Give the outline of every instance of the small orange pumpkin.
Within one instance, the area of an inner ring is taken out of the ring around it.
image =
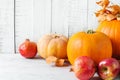
[[[106,58],[110,58],[112,55],[112,47],[111,42],[108,36],[107,37],[104,33],[98,32],[88,31],[88,33],[84,32],[80,32],[73,34],[70,38],[68,42],[67,50],[68,60],[69,60],[71,64],[73,64],[75,59],[80,56],[88,56],[93,59],[96,63],[97,64],[102,60]]]
[[[108,37],[109,35],[110,40],[111,39],[113,50],[113,57],[118,58],[116,59],[120,59],[120,21],[118,20],[113,20],[109,21],[104,21],[100,22],[97,28],[97,32],[98,31],[105,33]]]
[[[68,38],[66,36],[58,34],[48,34],[46,35],[45,35],[42,37],[41,38],[38,42],[37,45],[38,53],[41,57],[46,58],[48,58],[50,56],[54,56],[61,59],[63,58],[67,58],[67,46]]]

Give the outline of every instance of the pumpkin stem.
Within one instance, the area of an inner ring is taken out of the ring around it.
[[[59,38],[60,37],[56,35],[55,38]]]
[[[59,38],[60,36],[55,34],[53,37],[55,38]]]
[[[87,33],[88,34],[92,34],[96,32],[92,30],[88,30]]]

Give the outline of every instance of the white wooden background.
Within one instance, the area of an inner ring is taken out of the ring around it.
[[[18,46],[27,38],[28,38],[33,41],[37,42],[39,38],[43,35],[47,33],[57,33],[66,35],[68,37],[72,35],[74,33],[78,31],[81,31],[91,29],[95,30],[98,24],[97,20],[94,14],[96,10],[100,9],[100,8],[95,2],[100,0],[0,0],[0,53],[17,53],[18,51]],[[120,4],[120,1],[118,0],[111,0],[111,2],[115,3]]]

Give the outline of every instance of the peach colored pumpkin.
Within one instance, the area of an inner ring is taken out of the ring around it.
[[[58,34],[47,34],[42,37],[41,38],[38,42],[37,45],[38,53],[41,57],[46,58],[50,56],[54,56],[58,58],[67,58],[67,48],[66,50],[67,46],[68,38],[66,36]]]

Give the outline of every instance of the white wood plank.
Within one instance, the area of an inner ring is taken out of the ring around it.
[[[98,25],[98,21],[95,15],[95,12],[101,9],[101,7],[95,3],[99,0],[88,0],[88,11],[87,16],[88,14],[88,20],[87,18],[88,22],[88,29],[96,30],[96,29]]]
[[[51,31],[51,1],[49,0],[16,0],[16,50],[18,53],[18,48],[21,43],[27,38],[28,38],[33,41],[37,42],[40,37],[46,33],[50,33]]]
[[[16,0],[16,18],[15,16],[16,20],[15,23],[16,21],[15,25],[16,23],[15,28],[16,32],[15,30],[16,38],[15,36],[16,42],[16,51],[17,51],[20,44],[27,38],[31,39],[32,41],[33,39],[33,0]]]
[[[111,3],[120,5],[120,0],[110,0],[111,2]]]
[[[33,30],[34,34],[33,32],[34,38],[35,39],[33,40],[38,41],[39,38],[45,34],[52,32],[51,31],[51,0],[34,0],[33,3],[33,13],[34,11],[33,16],[34,17],[33,20],[34,20],[33,23],[33,28],[34,26]]]
[[[0,53],[7,53],[14,52],[14,0],[0,0]]]
[[[87,1],[89,0],[80,1],[82,0],[69,0],[69,4],[68,2],[69,6],[68,19],[68,25],[69,29],[68,27],[69,35],[70,36],[74,33],[79,32],[77,31],[82,31],[87,29],[87,24],[88,26],[87,20],[88,16],[87,15]]]
[[[63,34],[67,36],[68,36],[68,21],[67,23],[68,19],[67,21],[68,11],[68,1],[70,0],[52,0],[52,33],[56,33],[55,32],[59,34]]]

